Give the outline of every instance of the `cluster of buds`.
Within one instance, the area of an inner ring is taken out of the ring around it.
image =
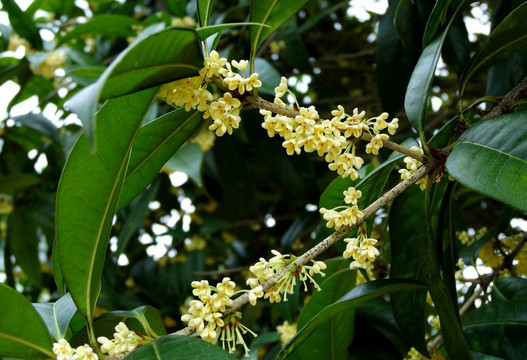
[[[304,290],[307,291],[307,281],[311,282],[316,289],[320,291],[320,287],[313,278],[314,274],[326,275],[321,271],[327,268],[325,262],[312,260],[312,265],[298,265],[287,271],[282,273],[296,258],[296,256],[289,254],[282,255],[279,251],[273,250],[271,251],[275,256],[268,261],[260,257],[260,261],[250,267],[250,271],[255,275],[255,278],[249,278],[246,283],[253,289],[261,288],[261,285],[267,280],[277,274],[279,274],[276,278],[276,284],[274,285],[265,292],[264,298],[271,302],[280,302],[283,294],[284,301],[287,301],[287,294],[293,294],[297,277],[304,285]]]
[[[52,352],[56,355],[56,360],[99,360],[98,356],[89,345],[86,344],[73,349],[70,345],[67,340],[61,338],[58,342],[53,344]]]
[[[212,51],[204,61],[204,66],[199,72],[199,76],[180,80],[163,85],[160,91],[159,96],[172,106],[184,107],[186,111],[196,109],[202,112],[205,119],[211,118],[213,122],[208,128],[218,136],[222,136],[226,133],[232,134],[233,130],[239,127],[241,119],[239,114],[242,104],[240,100],[231,94],[242,95],[255,89],[262,85],[256,72],[245,77],[244,72],[248,65],[248,61],[244,60],[238,61],[234,60],[229,63],[226,58],[220,58],[216,51]],[[213,81],[220,83],[229,90],[216,100],[207,87]]]
[[[200,299],[198,300],[192,300],[189,305],[188,313],[183,315],[181,319],[196,330],[203,340],[214,343],[221,339],[224,348],[231,352],[235,350],[236,344],[242,344],[248,354],[248,349],[243,339],[242,334],[249,332],[254,335],[256,335],[241,323],[241,313],[237,312],[224,318],[224,313],[227,307],[231,306],[233,302],[232,296],[241,292],[249,292],[249,298],[255,300],[250,303],[255,304],[257,298],[263,297],[263,292],[261,287],[257,287],[249,291],[245,290],[235,292],[235,284],[230,278],[226,277],[215,287],[211,286],[207,280],[197,281],[193,281],[191,285],[194,289],[192,294]]]
[[[347,243],[347,245],[343,255],[346,259],[352,257],[353,261],[350,265],[351,269],[359,268],[368,269],[372,268],[372,263],[380,253],[378,249],[375,246],[378,240],[367,237],[367,231],[363,225],[358,230],[356,238],[347,238],[343,240]]]
[[[135,331],[131,331],[122,321],[115,328],[114,338],[111,340],[105,337],[98,337],[97,341],[101,344],[100,351],[111,356],[121,354],[127,353],[154,340],[153,338],[146,336]]]

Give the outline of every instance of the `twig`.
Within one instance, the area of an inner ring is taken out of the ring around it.
[[[416,182],[426,175],[427,169],[424,165],[405,180],[397,185],[386,193],[365,209],[363,211],[364,216],[358,220],[353,226],[344,226],[302,255],[298,257],[282,271],[276,274],[262,284],[263,291],[266,291],[276,284],[276,279],[293,268],[307,263],[336,243],[344,238],[351,230],[360,225],[368,218],[399,195],[410,187]],[[245,293],[234,300],[232,306],[225,310],[224,315],[227,316],[235,312],[248,302],[248,294]],[[191,327],[187,327],[174,333],[176,335],[190,335],[194,333],[195,329]]]
[[[500,103],[491,109],[490,112],[485,115],[481,120],[484,120],[501,115],[504,113],[508,112],[508,108],[514,103],[523,98],[527,97],[527,77],[526,77],[518,83],[511,91],[504,96]]]

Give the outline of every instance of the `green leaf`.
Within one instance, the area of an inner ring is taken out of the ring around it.
[[[525,140],[527,136],[527,112],[518,112],[497,117],[477,123],[460,137],[459,143],[453,150],[447,160],[446,167],[449,173],[462,184],[470,188],[523,211],[527,211],[527,144]]]
[[[212,12],[214,0],[197,0],[197,6],[198,18],[200,27],[204,27],[208,25],[210,20],[210,17]]]
[[[97,112],[97,118],[101,121],[96,133],[100,140],[99,147],[95,155],[91,151],[90,144],[86,136],[80,136],[70,154],[61,177],[57,193],[56,226],[56,239],[60,264],[66,284],[81,314],[90,321],[93,317],[94,307],[100,291],[102,271],[111,227],[129,159],[131,147],[143,119],[156,95],[157,87],[140,92],[110,100]]]
[[[56,143],[59,143],[59,134],[58,129],[47,117],[42,114],[29,113],[24,115],[18,116],[12,118],[16,123],[21,125],[32,129],[38,132],[43,136]]]
[[[324,324],[314,331],[309,340],[305,342],[296,349],[297,353],[296,355],[301,359],[313,358],[317,359],[341,359],[346,358],[348,347],[351,342],[353,337],[353,332],[349,330],[354,328],[354,317],[355,313],[353,307]],[[348,268],[332,275],[320,285],[322,290],[318,292],[314,292],[307,303],[302,310],[298,318],[297,327],[301,328],[327,306],[332,304],[344,295],[350,290],[355,287],[357,271],[353,271]]]
[[[468,0],[464,0],[451,18],[448,24],[442,33],[431,41],[428,46],[424,49],[411,76],[406,93],[404,105],[406,113],[411,124],[417,131],[423,143],[425,143],[423,129],[430,90],[437,65],[445,39],[450,28],[458,14]]]
[[[117,260],[123,252],[134,234],[144,226],[145,220],[145,215],[148,211],[149,205],[156,198],[160,185],[160,181],[154,181],[154,183],[142,193],[130,204],[129,211],[126,215],[124,223],[119,234],[117,248],[114,255]]]
[[[415,47],[403,43],[396,32],[392,19],[395,14],[394,6],[390,6],[385,14],[380,21],[378,38],[376,46],[377,84],[379,91],[379,95],[384,109],[391,114],[398,112],[403,104],[404,100],[404,95],[413,70],[419,55]]]
[[[106,313],[99,318],[100,319],[108,317],[119,317],[123,319],[127,319],[132,318],[137,320],[145,331],[145,335],[155,338],[166,335],[167,333],[165,328],[163,324],[163,321],[159,313],[159,311],[151,306],[142,306],[130,311],[113,311]]]
[[[14,0],[1,0],[2,5],[4,10],[8,13],[9,21],[16,33],[22,37],[26,39],[38,50],[42,50],[43,46],[42,40],[38,29],[33,21],[31,17],[22,11]]]
[[[397,291],[405,290],[424,286],[423,284],[415,281],[407,280],[383,279],[362,284],[356,287],[334,303],[328,306],[321,311],[314,317],[301,329],[297,333],[282,349],[277,359],[285,359],[298,347],[311,336],[311,335],[318,327],[337,316],[365,301]]]
[[[141,347],[130,353],[125,359],[128,360],[169,360],[173,359],[184,360],[206,359],[223,360],[235,360],[236,358],[218,346],[209,343],[195,337],[174,335],[160,337],[152,343]]]
[[[203,182],[201,174],[201,170],[204,157],[204,154],[199,144],[189,144],[182,147],[169,159],[165,165],[170,171],[181,171],[187,174],[194,182],[198,187],[203,188]]]
[[[42,179],[36,174],[21,173],[19,174],[3,174],[0,180],[0,193],[11,193],[15,191],[22,190],[35,186],[42,182]]]
[[[113,61],[97,82],[85,88],[76,94],[67,104],[72,111],[76,112],[83,124],[85,133],[92,145],[94,141],[95,123],[94,115],[100,100],[106,99],[131,93],[176,80],[197,75],[203,63],[199,39],[195,30],[188,28],[171,28],[148,35],[148,29],[143,32],[143,36],[138,38]]]
[[[12,253],[15,256],[16,262],[22,269],[30,281],[38,287],[42,286],[42,279],[41,266],[39,258],[39,238],[37,235],[36,223],[31,219],[27,206],[15,207],[15,211],[9,216],[8,239],[10,242]]]
[[[460,80],[459,97],[462,98],[467,84],[472,77],[499,61],[508,57],[513,53],[527,47],[527,29],[525,25],[525,19],[527,16],[527,3],[524,3],[512,11],[490,34],[486,40],[471,59],[463,73]]]
[[[437,1],[428,19],[423,39],[422,47],[424,48],[430,43],[432,39],[436,34],[438,28],[440,24],[444,23],[446,18],[447,13],[451,0],[447,0],[443,1]]]
[[[427,288],[431,296],[440,319],[443,341],[446,350],[450,357],[457,357],[465,359],[471,359],[470,352],[460,327],[459,312],[456,302],[453,302],[447,285],[442,275],[442,267],[439,257],[433,224],[433,218],[436,212],[435,209],[437,203],[434,199],[438,192],[439,184],[434,184],[427,186],[424,204],[423,219],[426,225],[425,232],[425,238],[417,244],[419,251],[420,266],[423,270],[423,278],[426,282]]]
[[[69,32],[61,38],[59,39],[57,47],[69,41],[80,37],[86,34],[101,34],[119,36],[133,36],[137,33],[129,28],[133,25],[138,25],[139,21],[124,15],[109,15],[106,14],[102,15],[96,15],[87,22],[79,25],[75,27]]]
[[[0,357],[9,357],[29,359],[56,358],[52,351],[52,341],[44,323],[37,312],[26,298],[13,289],[6,285],[0,283]]]
[[[516,300],[514,301],[494,301],[471,311],[465,315],[463,322],[464,323],[463,330],[471,350],[481,353],[508,359],[525,359],[527,356],[527,345],[524,340],[527,335],[527,303],[523,300]]]
[[[57,243],[58,242],[54,241],[52,251],[52,256],[53,276],[54,280],[57,287],[57,291],[62,295],[66,295],[66,284],[65,284],[63,275],[62,270],[60,267],[60,262],[58,256]]]
[[[509,299],[518,299],[527,300],[527,279],[519,277],[504,277],[496,279],[493,284],[492,293],[493,299],[499,297],[495,294],[500,294],[502,298]]]
[[[390,277],[405,279],[423,280],[423,271],[418,249],[418,244],[426,239],[424,223],[422,219],[424,198],[424,194],[417,186],[413,186],[395,199],[390,209],[389,221],[391,258]],[[395,320],[405,339],[422,354],[428,356],[425,338],[425,311],[426,289],[412,289],[392,294],[390,303]]]
[[[69,292],[54,303],[34,303],[33,306],[36,309],[46,325],[49,332],[54,339],[58,341],[60,339],[66,338],[66,334],[70,322],[77,310],[77,309]]]
[[[198,33],[200,40],[204,40],[213,35],[224,30],[244,26],[263,26],[270,29],[270,26],[255,22],[238,22],[236,23],[226,23],[208,26],[196,29],[197,35]]]
[[[280,84],[281,78],[280,74],[273,65],[272,65],[266,60],[262,58],[256,58],[255,63],[255,72],[259,73],[259,78],[262,82],[262,86],[258,89],[259,93],[263,94],[274,95],[275,94],[274,89]]]
[[[269,28],[262,26],[252,27],[250,35],[251,41],[251,61],[254,61],[254,58],[258,49],[265,39],[289,18],[299,10],[308,0],[251,0],[250,21],[268,25],[271,27]]]
[[[166,114],[147,124],[141,127],[134,142],[120,200],[119,199],[118,210],[126,205],[147,187],[154,179],[165,164],[179,148],[194,132],[201,123],[202,115],[199,111],[185,112],[182,108]]]

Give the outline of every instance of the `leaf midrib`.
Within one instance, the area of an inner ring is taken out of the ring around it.
[[[51,358],[55,358],[55,355],[50,351],[37,345],[22,339],[4,333],[0,333],[0,337],[3,338],[16,342],[36,350],[42,353]]]

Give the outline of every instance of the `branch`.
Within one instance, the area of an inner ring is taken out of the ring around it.
[[[349,232],[363,223],[372,215],[390,202],[427,174],[427,167],[423,166],[405,180],[397,185],[382,196],[364,210],[364,216],[360,219],[352,226],[344,226],[302,255],[298,257],[282,271],[276,274],[271,278],[264,282],[262,286],[264,292],[276,284],[276,279],[293,268],[299,265],[303,265],[310,261],[336,243],[346,237]],[[232,306],[225,310],[224,315],[227,316],[235,312],[248,303],[248,294],[245,293],[234,300]],[[175,335],[192,335],[196,330],[190,326],[173,333]]]
[[[501,115],[504,113],[508,112],[508,108],[513,104],[519,100],[527,97],[527,77],[526,77],[518,83],[513,89],[502,98],[501,102],[490,110],[490,112],[485,115],[481,120],[484,120]]]

